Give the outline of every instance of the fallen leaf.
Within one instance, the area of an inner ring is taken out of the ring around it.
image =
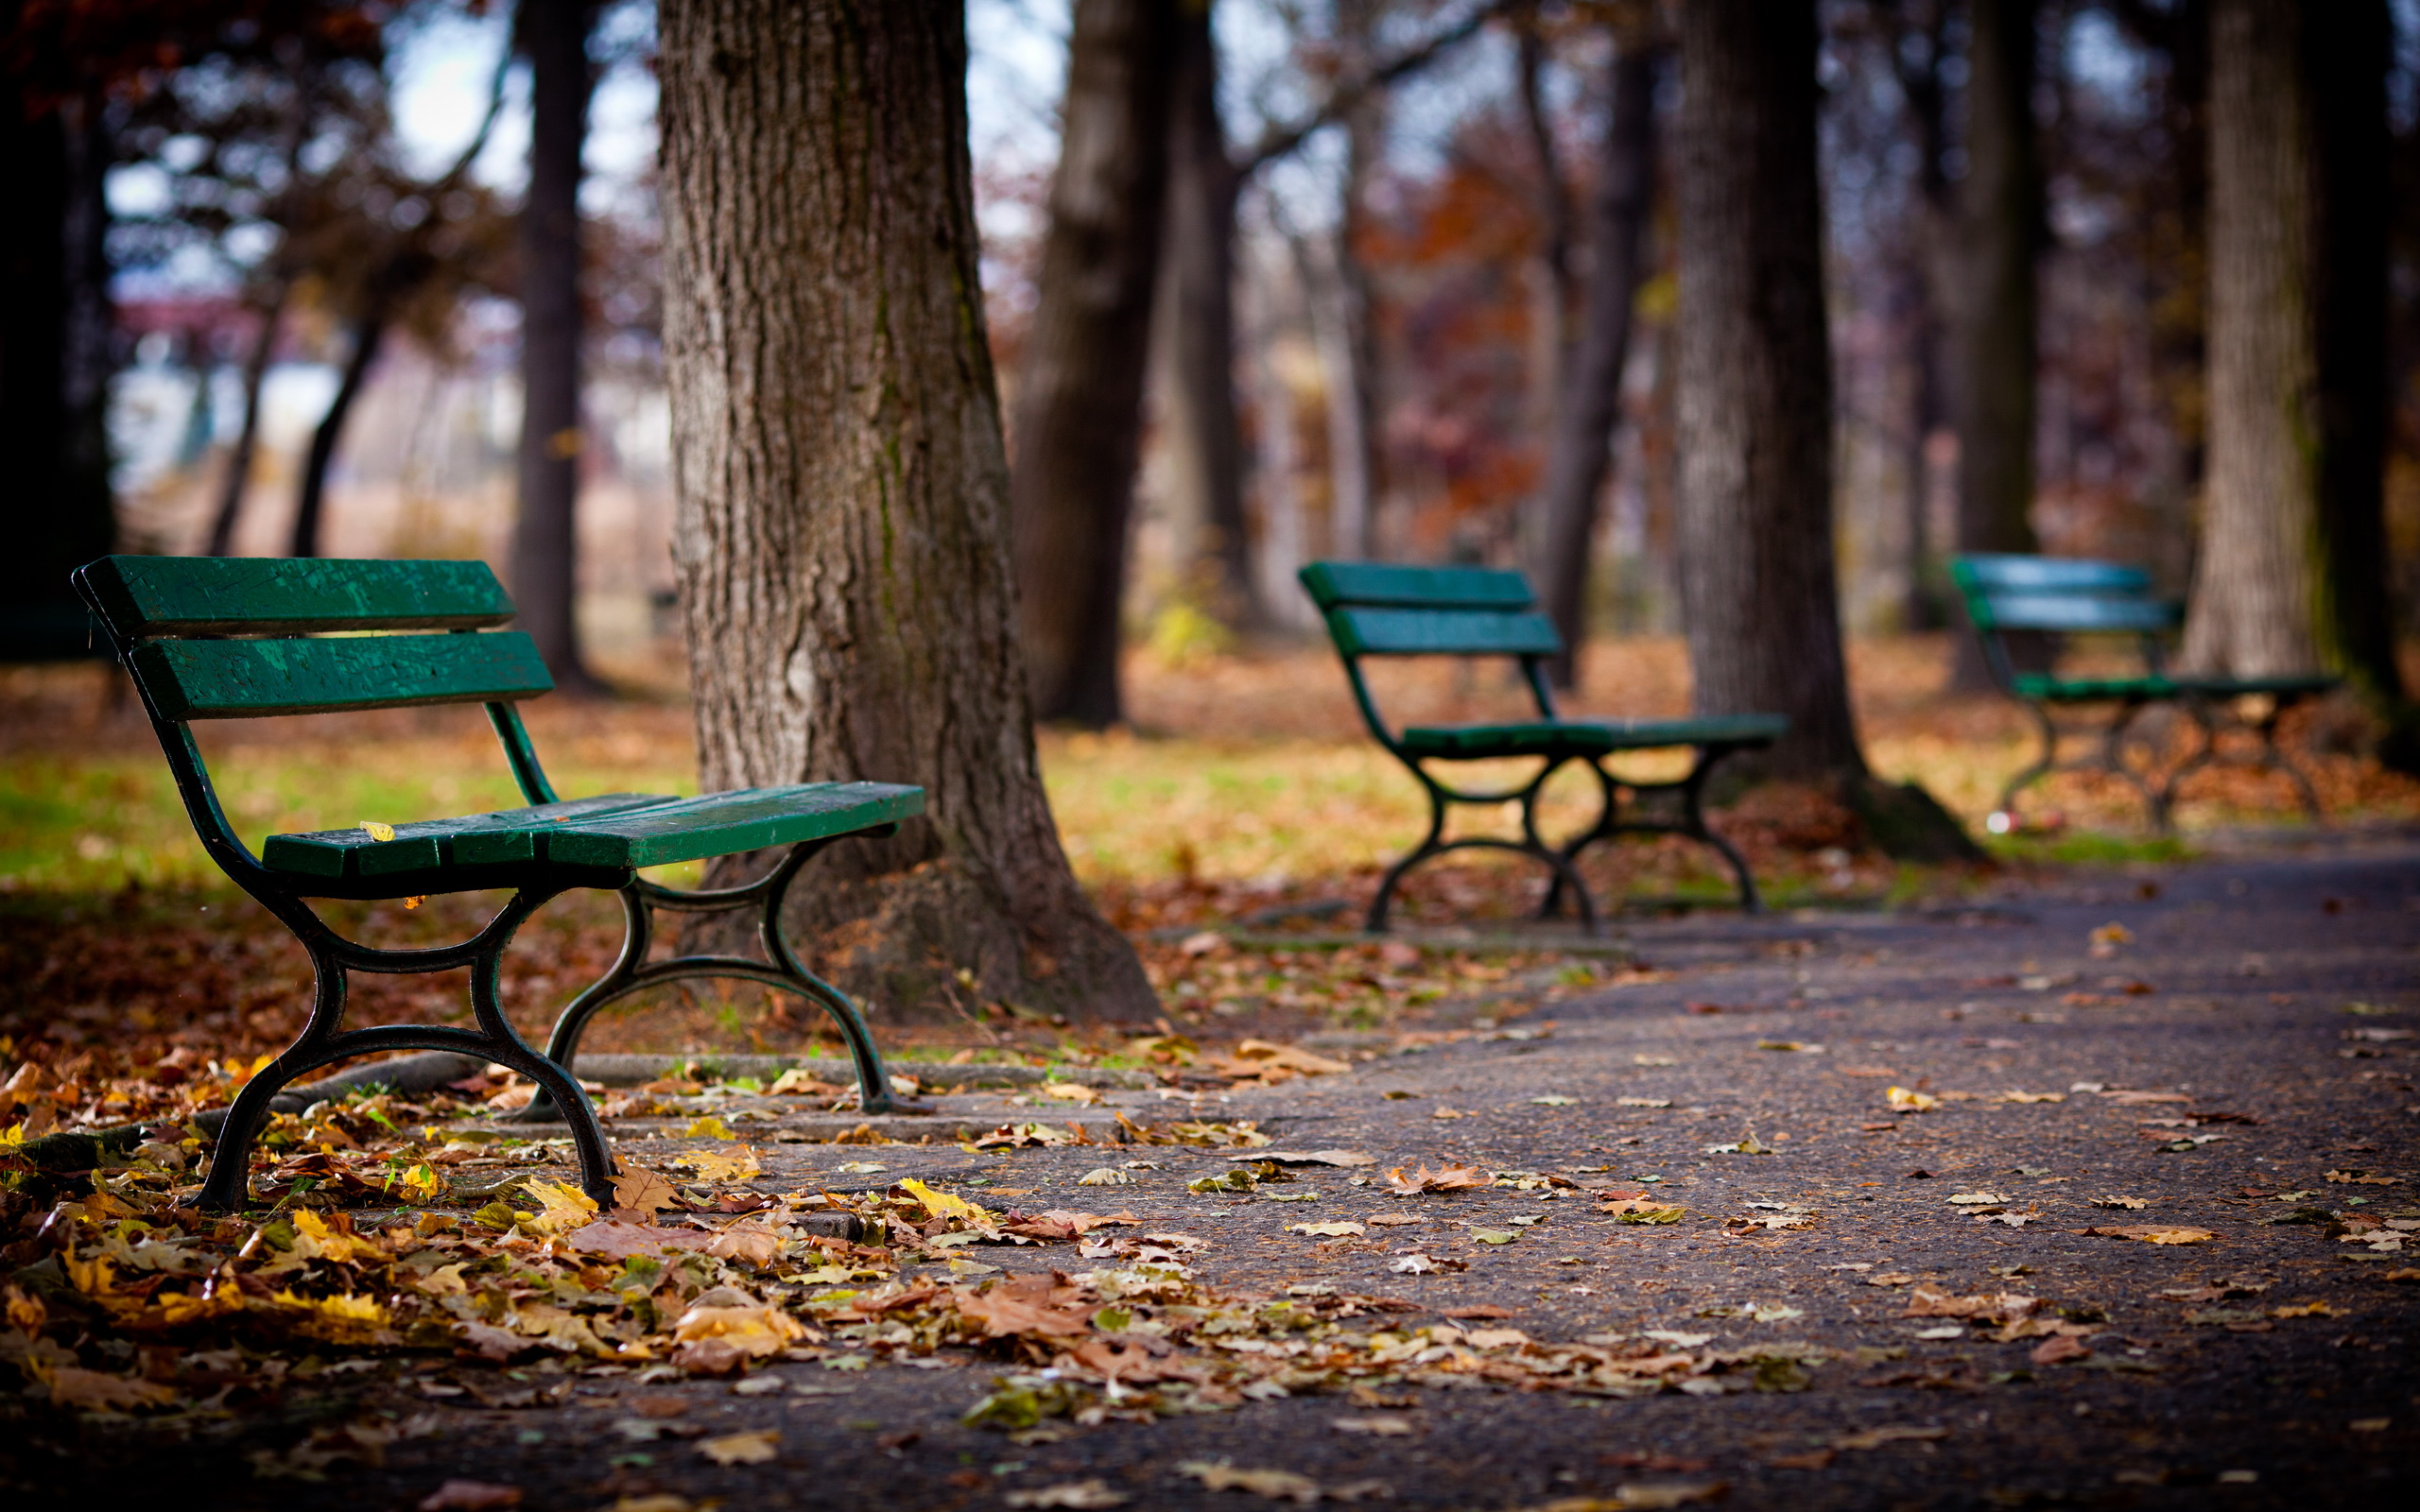
[[[735,1142],[720,1150],[699,1150],[684,1152],[676,1159],[697,1172],[700,1179],[717,1184],[751,1179],[762,1174],[762,1166],[754,1148]]]
[[[1332,1419],[1331,1426],[1340,1433],[1375,1436],[1409,1436],[1417,1431],[1412,1419],[1397,1415],[1381,1414]]]
[[[961,1315],[982,1323],[990,1338],[1023,1334],[1060,1337],[1082,1335],[1099,1306],[1080,1301],[1074,1287],[1057,1285],[1052,1275],[1036,1273],[994,1283],[986,1292],[953,1292],[954,1306]]]
[[[700,1453],[719,1466],[750,1465],[767,1463],[778,1458],[779,1430],[765,1429],[747,1431],[702,1440],[697,1446]]]
[[[590,1222],[563,1236],[563,1242],[578,1249],[616,1259],[627,1259],[633,1256],[658,1256],[667,1249],[704,1249],[714,1237],[697,1229],[665,1227],[611,1219]]]
[[[2002,1093],[2002,1101],[2014,1104],[2064,1103],[2067,1094],[2059,1092],[2032,1092],[2012,1090]]]
[[[1004,1505],[1013,1508],[1105,1509],[1124,1505],[1130,1497],[1110,1487],[1104,1480],[1095,1478],[1030,1489],[1010,1491],[1003,1496]]]
[[[2093,1227],[2081,1230],[2083,1234],[2122,1238],[2160,1245],[2179,1245],[2209,1242],[2215,1238],[2213,1231],[2190,1227]]]
[[[1388,1266],[1390,1273],[1416,1275],[1432,1273],[1438,1268],[1434,1261],[1426,1255],[1415,1253],[1395,1259]]]
[[[1468,1229],[1469,1237],[1476,1241],[1494,1246],[1501,1246],[1512,1243],[1520,1237],[1517,1230],[1497,1230],[1478,1228]]]
[[[519,1486],[461,1479],[448,1479],[417,1504],[421,1512],[491,1512],[494,1509],[516,1507],[521,1504],[525,1494]]]
[[[1382,1183],[1386,1190],[1398,1196],[1410,1196],[1431,1192],[1447,1192],[1482,1188],[1491,1184],[1492,1178],[1486,1171],[1476,1167],[1447,1165],[1432,1173],[1424,1162],[1408,1177],[1399,1167],[1388,1172]]]
[[[1136,1178],[1130,1173],[1112,1167],[1098,1167],[1080,1177],[1078,1182],[1080,1186],[1096,1187],[1136,1184]]]
[[[53,1404],[93,1411],[118,1411],[130,1408],[164,1405],[176,1401],[179,1393],[163,1383],[70,1366],[60,1366],[50,1370],[46,1384]]]
[[[1249,1154],[1229,1155],[1230,1161],[1270,1161],[1279,1164],[1317,1164],[1345,1168],[1374,1166],[1376,1158],[1362,1153],[1340,1149],[1306,1151],[1255,1150]]]
[[[678,1198],[672,1184],[658,1173],[630,1160],[621,1160],[614,1177],[614,1216],[645,1222],[660,1211],[677,1204]]]
[[[1364,1221],[1374,1225],[1389,1227],[1403,1226],[1418,1226],[1426,1221],[1416,1214],[1398,1212],[1384,1212],[1367,1214]]]
[[[1885,1090],[1885,1098],[1889,1107],[1897,1111],[1929,1111],[1941,1106],[1941,1099],[1934,1095],[1893,1085]]]
[[[395,838],[396,832],[393,826],[380,821],[371,820],[362,820],[358,827],[370,835],[373,841],[382,843],[390,842]]]
[[[1546,1094],[1530,1098],[1530,1102],[1535,1105],[1550,1107],[1566,1107],[1575,1105],[1578,1100],[1570,1096],[1560,1094]]]
[[[2147,1199],[2121,1195],[2106,1195],[2090,1199],[2091,1205],[2097,1208],[2122,1210],[2140,1210],[2147,1206]]]
[[[1360,1223],[1349,1221],[1333,1221],[1329,1222],[1301,1223],[1287,1226],[1286,1231],[1324,1238],[1346,1237],[1357,1237],[1366,1233],[1366,1227]]]
[[[835,1168],[836,1174],[856,1176],[887,1173],[887,1166],[878,1162],[859,1160],[845,1162]]]
[[[1936,1441],[1948,1437],[1948,1429],[1936,1426],[1906,1426],[1891,1425],[1862,1431],[1836,1437],[1831,1442],[1833,1449],[1843,1451],[1870,1451],[1892,1443],[1917,1441]]]
[[[1672,1105],[1672,1100],[1668,1098],[1654,1098],[1633,1096],[1622,1096],[1616,1099],[1616,1106],[1630,1108],[1669,1108]]]
[[[1632,1509],[1667,1509],[1720,1500],[1728,1494],[1729,1486],[1723,1482],[1699,1483],[1628,1483],[1617,1486],[1611,1505],[1628,1512]]]
[[[2032,1364],[2045,1366],[2067,1363],[2089,1357],[2093,1351],[2079,1338],[2063,1333],[2047,1338],[2031,1352],[2030,1358]]]
[[[543,1235],[562,1233],[588,1223],[597,1211],[597,1204],[583,1192],[566,1183],[533,1179],[523,1183],[523,1191],[542,1203],[542,1212],[521,1219],[522,1228]]]
[[[896,1187],[921,1205],[929,1218],[954,1220],[980,1229],[992,1229],[997,1226],[998,1219],[996,1215],[976,1204],[953,1194],[935,1191],[917,1178],[908,1177],[898,1183]]]

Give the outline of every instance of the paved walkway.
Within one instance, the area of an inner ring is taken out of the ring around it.
[[[1511,1031],[1369,1061],[1353,1073],[1201,1104],[1203,1117],[1262,1119],[1282,1148],[1366,1152],[1372,1168],[1296,1167],[1314,1202],[1200,1196],[1184,1182],[1231,1165],[1223,1150],[1059,1148],[970,1157],[958,1149],[769,1144],[768,1177],[786,1186],[862,1158],[994,1203],[1133,1212],[1209,1241],[1191,1263],[1212,1284],[1275,1295],[1303,1284],[1399,1299],[1424,1324],[1446,1308],[1501,1310],[1482,1324],[1549,1341],[1658,1331],[1685,1349],[1782,1349],[1815,1360],[1796,1390],[1616,1398],[1422,1383],[1368,1402],[1305,1395],[1144,1424],[1111,1422],[1021,1445],[958,1421],[994,1368],[778,1365],[787,1395],[735,1396],[719,1381],[662,1384],[716,1433],[779,1425],[781,1461],[722,1469],[669,1449],[650,1467],[608,1462],[631,1447],[604,1431],[643,1389],[625,1380],[582,1381],[562,1405],[519,1411],[447,1408],[444,1433],[390,1446],[384,1469],[313,1485],[182,1486],[231,1504],[410,1505],[446,1475],[520,1484],[533,1507],[600,1507],[651,1494],[752,1506],[979,1508],[1096,1479],[1131,1507],[1249,1507],[1250,1491],[1208,1491],[1176,1466],[1219,1458],[1422,1508],[1665,1504],[1693,1486],[1739,1507],[2184,1506],[2420,1506],[2420,843],[2380,841],[2111,876],[1933,917],[1700,919],[1628,928],[1646,979],[1508,1022]],[[1548,1175],[1571,1182],[1396,1199],[1353,1180],[1424,1162]],[[1994,1329],[1911,1297],[2033,1297]],[[1599,1207],[1608,1189],[1685,1210],[1677,1224],[1624,1224]],[[1058,1247],[963,1251],[1007,1270],[1080,1266]],[[1079,1174],[1127,1157],[1157,1161],[1129,1187],[1078,1188]],[[1366,1234],[1325,1241],[1288,1230],[1306,1221],[1363,1221]],[[1894,1112],[1890,1088],[1937,1106]],[[1376,1414],[1397,1432],[1340,1432]]]

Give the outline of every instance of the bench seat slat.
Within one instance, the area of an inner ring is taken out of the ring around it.
[[[2097,593],[2041,591],[1979,593],[1969,596],[1970,611],[1980,628],[2047,630],[2079,633],[2154,633],[2170,629],[2182,621],[2182,606],[2172,602]]]
[[[1551,622],[1540,613],[1494,610],[1344,608],[1328,611],[1328,621],[1336,644],[1345,655],[1484,655],[1547,656],[1561,651],[1561,640]]]
[[[713,794],[569,824],[547,835],[548,859],[565,865],[642,868],[708,858],[845,834],[915,816],[924,810],[923,788],[876,782],[800,784]]]
[[[262,860],[271,869],[329,880],[392,876],[450,866],[474,867],[540,861],[546,835],[572,820],[678,801],[673,796],[626,793],[459,816],[393,825],[395,838],[382,842],[361,828],[270,835],[263,846]]]
[[[1769,744],[1788,731],[1787,718],[1773,715],[1739,715],[1685,719],[1600,722],[1547,721],[1443,727],[1409,727],[1402,732],[1401,743],[1406,752],[1424,759],[1478,760],[1517,756],[1597,756],[1617,751],[1689,747]]]
[[[441,703],[517,700],[544,694],[554,685],[530,637],[510,631],[481,634],[403,635],[324,639],[155,641],[138,645],[129,659],[130,667],[169,720],[183,720],[355,711]]]
[[[161,636],[242,633],[292,635],[319,631],[479,628],[503,625],[513,616],[513,606],[485,561],[400,561],[316,558],[224,558],[112,556],[79,569],[115,633],[130,641]]]
[[[2142,596],[2150,592],[2151,575],[2141,568],[2106,560],[2003,554],[1968,554],[1954,559],[1953,574],[1962,589],[1969,593],[2044,592]]]
[[[1306,565],[1298,576],[1322,611],[1343,606],[1518,610],[1532,608],[1536,600],[1525,576],[1515,571],[1477,567],[1436,567],[1358,562],[1320,561]]]

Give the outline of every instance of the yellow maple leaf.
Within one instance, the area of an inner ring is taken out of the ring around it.
[[[918,1179],[910,1177],[900,1182],[900,1188],[921,1204],[928,1217],[959,1220],[970,1226],[988,1229],[996,1226],[996,1216],[980,1206],[956,1195],[933,1190]]]
[[[532,1179],[523,1183],[523,1191],[542,1203],[544,1209],[536,1214],[518,1214],[520,1227],[527,1231],[543,1235],[560,1233],[583,1225],[597,1213],[597,1204],[579,1189],[566,1183]]]
[[[734,1142],[737,1136],[717,1115],[708,1114],[692,1119],[680,1137],[684,1138],[708,1138]]]
[[[762,1174],[762,1167],[755,1151],[746,1144],[735,1143],[720,1150],[701,1150],[685,1152],[680,1159],[693,1168],[703,1180],[719,1183],[749,1179]]]

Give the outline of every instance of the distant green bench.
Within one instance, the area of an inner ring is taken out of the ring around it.
[[[1772,713],[1620,722],[1571,721],[1559,717],[1544,674],[1544,662],[1561,652],[1563,643],[1522,574],[1505,570],[1322,561],[1304,567],[1299,577],[1322,613],[1370,731],[1419,779],[1432,804],[1429,830],[1418,846],[1386,871],[1367,919],[1369,932],[1384,931],[1392,899],[1403,876],[1422,861],[1450,850],[1474,848],[1511,850],[1543,861],[1553,876],[1540,917],[1552,917],[1566,887],[1574,894],[1583,928],[1595,933],[1597,908],[1573,862],[1589,844],[1625,833],[1679,833],[1719,850],[1735,875],[1740,904],[1752,913],[1761,908],[1753,876],[1740,853],[1703,822],[1702,788],[1715,765],[1734,750],[1767,746],[1788,730],[1788,720]],[[1539,709],[1537,720],[1482,725],[1412,727],[1392,732],[1379,713],[1359,664],[1366,656],[1508,656],[1516,659]],[[1594,824],[1558,849],[1537,832],[1536,801],[1549,777],[1572,760],[1587,764],[1599,782],[1602,802]],[[1495,791],[1466,791],[1432,777],[1426,765],[1510,758],[1539,758],[1543,765],[1526,785]],[[1495,806],[1510,801],[1521,805],[1522,838],[1441,839],[1450,806]],[[1603,760],[1616,752],[1686,747],[1697,751],[1690,772],[1673,782],[1639,782],[1614,775]],[[1678,812],[1667,817],[1624,817],[1620,799],[1626,790],[1634,799],[1670,799]]]
[[[1990,826],[2002,833],[2015,827],[2015,797],[2023,788],[2057,771],[2096,771],[2118,777],[2141,793],[2155,829],[2169,831],[2174,796],[2184,778],[2217,760],[2221,722],[2234,722],[2259,737],[2259,754],[2250,765],[2286,774],[2312,819],[2321,817],[2321,804],[2308,778],[2286,759],[2275,739],[2280,719],[2294,704],[2335,689],[2340,679],[2317,675],[2239,679],[2169,673],[2163,640],[2183,622],[2183,605],[2152,596],[2149,573],[2135,567],[2102,560],[1981,554],[1953,558],[1951,572],[1995,681],[2033,716],[2043,747],[2035,762],[2012,778],[2003,790]],[[2132,637],[2137,644],[2143,670],[2122,676],[2076,678],[2022,669],[2009,641],[2010,632]],[[2122,760],[2128,730],[2137,714],[2157,704],[2183,709],[2203,733],[2201,747],[2156,785]],[[2067,735],[2095,737],[2096,753],[2068,763],[2058,760],[2059,741]],[[2060,722],[2054,710],[2105,706],[2105,718]],[[2231,707],[2247,696],[2264,699],[2263,709],[2250,719],[2233,719]]]
[[[539,1087],[526,1119],[565,1118],[580,1160],[584,1191],[603,1207],[614,1203],[613,1163],[593,1107],[569,1070],[587,1019],[606,1004],[647,987],[681,978],[741,978],[801,996],[829,1011],[851,1047],[866,1110],[895,1108],[878,1053],[850,999],[805,970],[784,937],[779,916],[789,884],[811,855],[841,836],[887,834],[924,807],[921,788],[873,782],[814,783],[683,798],[635,793],[561,800],[544,775],[514,705],[553,686],[528,636],[494,629],[515,611],[484,562],[118,558],[97,559],[74,573],[74,583],[108,630],[151,719],[204,850],[234,882],[289,927],[311,955],[318,986],[310,1020],[295,1042],[243,1088],[220,1133],[199,1205],[223,1211],[247,1198],[249,1152],[279,1091],[300,1074],[342,1057],[428,1048],[475,1055],[530,1077]],[[482,702],[528,807],[443,819],[268,837],[256,858],[229,825],[189,727],[196,720]],[[619,891],[628,926],[615,964],[563,1009],[544,1057],[519,1036],[498,1002],[500,959],[518,927],[551,898],[579,887]],[[512,889],[504,908],[468,942],[436,949],[377,949],[338,936],[304,899],[392,900],[482,889]],[[421,973],[467,968],[476,1029],[414,1024],[342,1028],[350,972]],[[648,963],[653,907],[685,911],[755,910],[764,960],[699,954]],[[638,868],[782,847],[789,851],[769,873],[743,886],[683,892],[637,877]]]

